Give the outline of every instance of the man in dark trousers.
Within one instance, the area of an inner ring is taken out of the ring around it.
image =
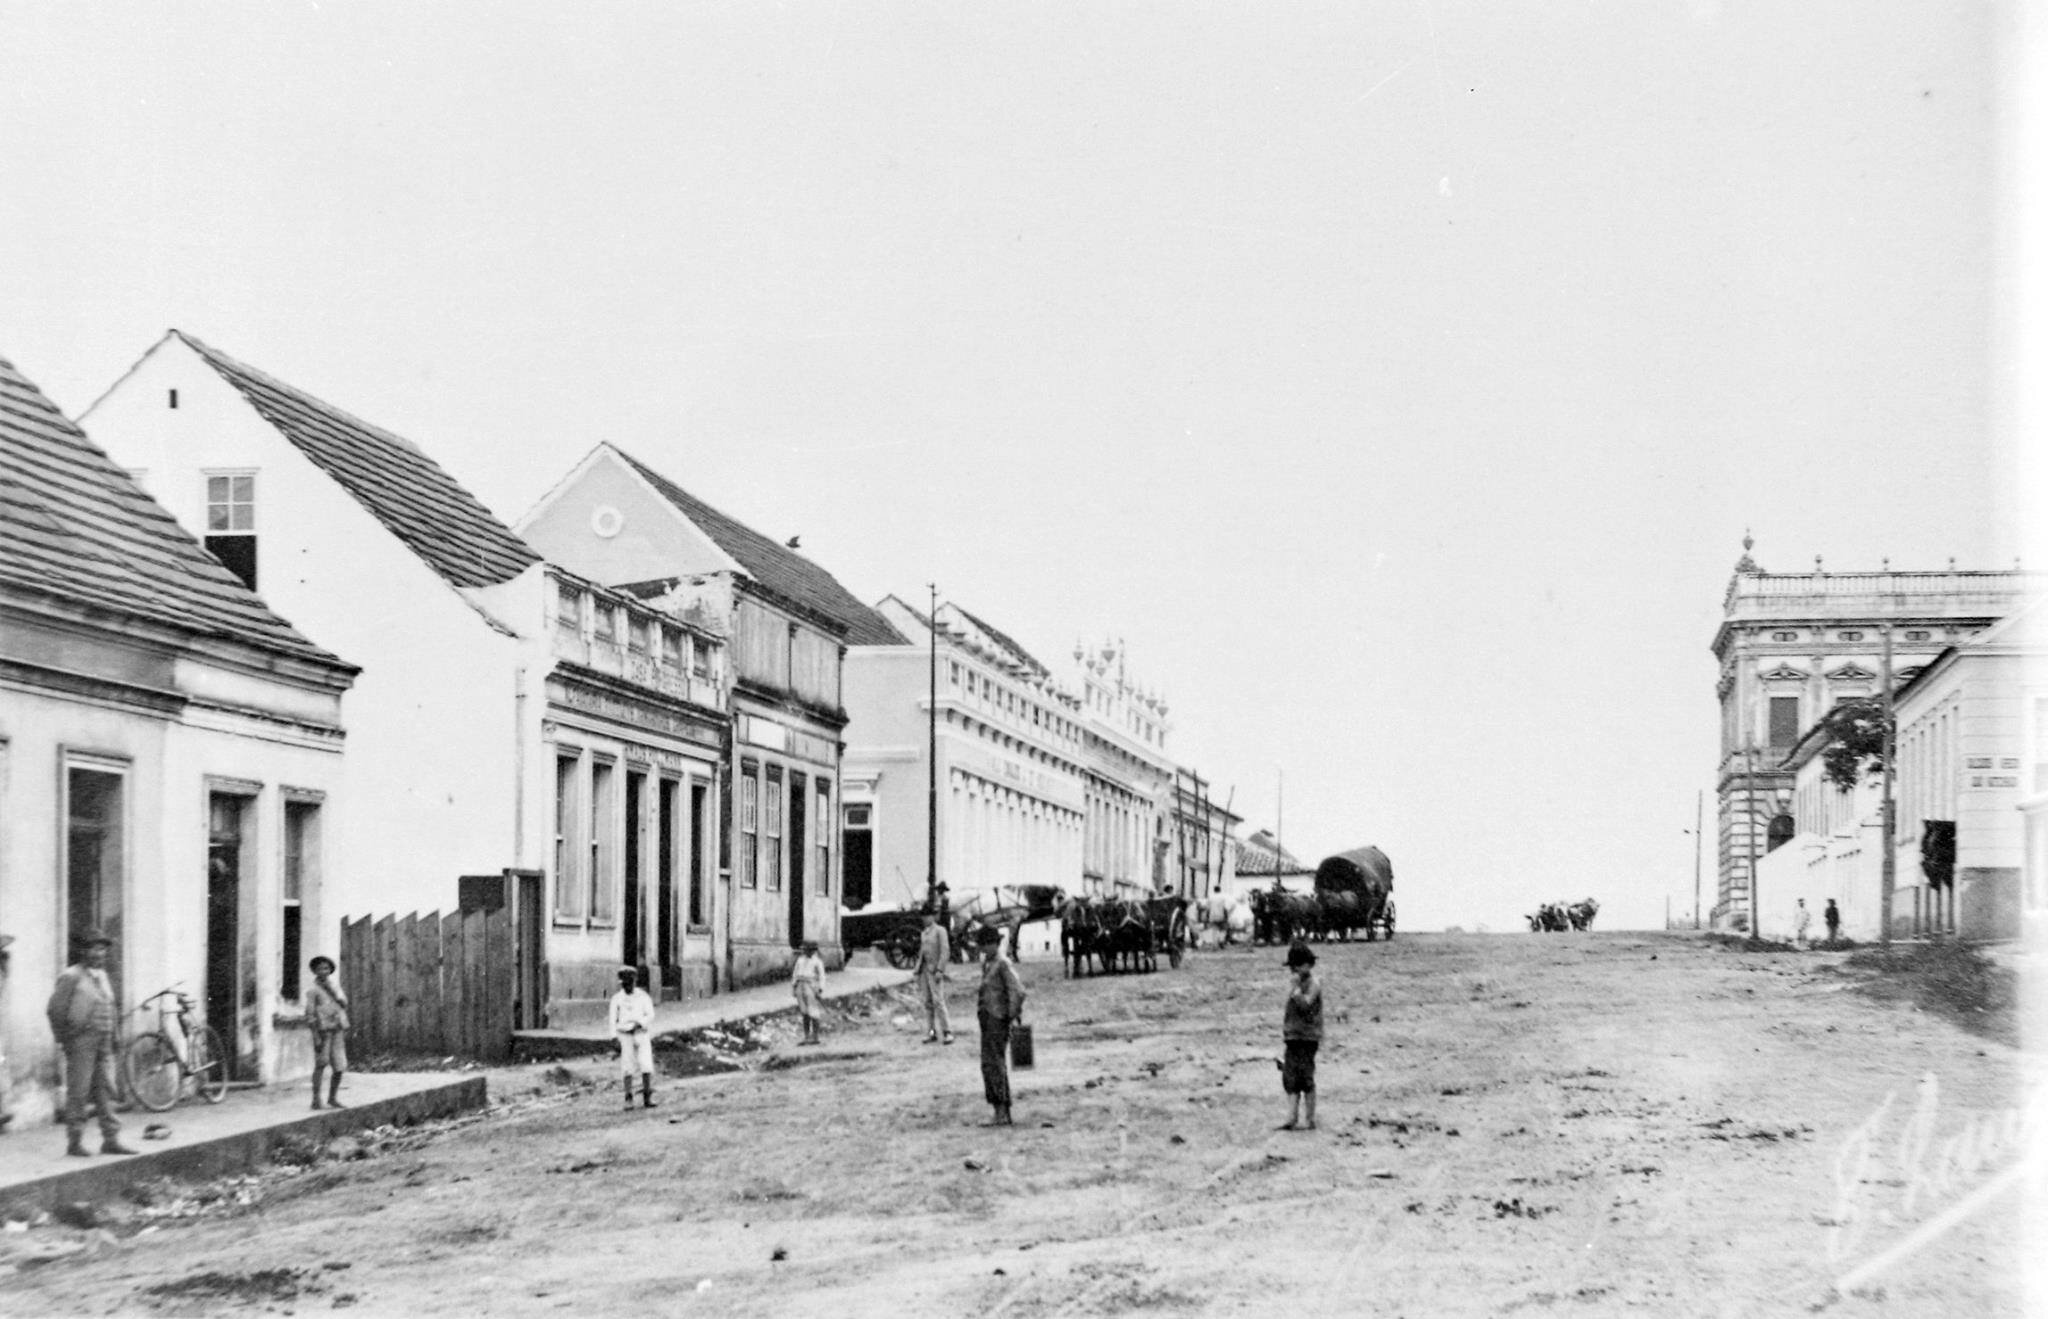
[[[1830,946],[1835,945],[1838,940],[1841,916],[1835,900],[1831,898],[1827,900],[1823,915],[1827,933],[1827,939]]]
[[[1001,930],[987,927],[981,933],[982,976],[978,994],[977,1010],[981,1044],[980,1057],[986,1097],[994,1112],[988,1126],[1012,1126],[1008,1049],[1012,1026],[1022,1022],[1026,991],[1014,966],[1004,954]]]
[[[68,1137],[67,1155],[90,1156],[82,1138],[89,1105],[94,1111],[102,1136],[101,1153],[119,1156],[137,1152],[118,1141],[120,1123],[112,1110],[116,1094],[114,1044],[118,1011],[112,986],[105,970],[111,940],[97,928],[86,932],[79,942],[79,960],[60,974],[46,1011],[56,1041],[66,1060],[64,1119]]]

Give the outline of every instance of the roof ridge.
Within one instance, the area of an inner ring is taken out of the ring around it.
[[[406,448],[432,462],[432,458],[419,446],[405,437],[360,417],[345,409],[210,345],[196,336],[173,327],[169,333],[182,340],[210,361],[244,373],[282,392],[300,397],[349,422]]]
[[[184,332],[171,331],[228,383],[265,421],[449,585],[460,590],[507,582],[543,559],[538,552],[421,447],[411,441],[245,363]]]

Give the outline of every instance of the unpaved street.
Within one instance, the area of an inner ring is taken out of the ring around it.
[[[1278,948],[1204,953],[1155,974],[1062,981],[1057,963],[1027,965],[1039,1066],[1018,1076],[1018,1128],[983,1130],[967,967],[955,972],[957,1046],[923,1047],[906,998],[833,1025],[824,1050],[774,1049],[750,1056],[748,1070],[670,1080],[655,1111],[623,1114],[605,1065],[521,1069],[499,1091],[529,1091],[489,1117],[270,1180],[257,1207],[102,1243],[89,1255],[0,1278],[0,1312],[48,1313],[698,1314],[738,1315],[1561,1314],[1739,1315],[1804,1312],[1839,1278],[1950,1209],[2020,1155],[1994,1136],[2037,1072],[2028,1056],[1925,1011],[1857,993],[1839,955],[1741,953],[1686,935],[1424,935],[1321,950],[1330,1026],[1321,1061],[1322,1131],[1289,1133],[1275,1067],[1285,977]],[[2008,1190],[1827,1309],[1839,1315],[2019,1315],[2020,1195]],[[1943,1142],[1970,1132],[1986,1168],[1936,1175]],[[1900,1142],[1916,1110],[1928,1139]]]

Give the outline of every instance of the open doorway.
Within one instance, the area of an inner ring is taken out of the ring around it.
[[[206,980],[204,992],[205,1018],[226,1044],[229,1077],[235,1079],[246,1075],[245,1061],[253,1045],[252,1033],[243,1019],[245,1008],[254,997],[254,961],[245,969],[243,926],[243,879],[248,867],[248,818],[251,799],[238,794],[210,793],[208,869],[206,895]]]
[[[807,796],[807,777],[801,772],[792,772],[790,778],[789,807],[789,877],[788,900],[789,936],[792,946],[800,946],[804,940],[807,834],[806,828]]]
[[[645,900],[643,867],[645,852],[642,843],[644,816],[644,794],[647,776],[643,773],[629,770],[626,779],[624,862],[624,903],[621,954],[624,965],[642,967],[646,960],[645,926],[647,911]]]

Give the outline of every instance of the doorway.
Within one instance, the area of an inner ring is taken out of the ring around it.
[[[789,809],[789,883],[788,890],[789,912],[789,935],[792,946],[800,946],[804,940],[805,886],[807,842],[806,822],[807,808],[807,777],[801,772],[792,772],[790,776]]]
[[[658,782],[657,829],[657,868],[656,936],[657,958],[660,969],[660,999],[681,998],[681,970],[676,931],[678,909],[676,850],[677,805],[680,788],[678,780],[664,778]]]
[[[688,923],[691,928],[701,929],[709,925],[706,896],[705,821],[710,790],[704,783],[693,782],[690,787],[689,830],[689,886]]]
[[[244,1075],[245,1033],[243,1028],[242,885],[246,847],[245,828],[249,798],[214,792],[209,799],[209,843],[206,897],[206,938],[205,1021],[218,1033],[226,1048],[229,1078],[234,1080]]]
[[[123,794],[126,779],[118,772],[71,766],[66,773],[66,870],[68,919],[73,940],[94,927],[112,940],[105,968],[117,1002],[123,1002],[125,857]],[[82,958],[82,946],[68,949],[69,961]]]
[[[644,934],[645,916],[642,833],[644,816],[643,803],[646,774],[629,770],[626,777],[624,864],[624,904],[621,954],[624,965],[639,967],[644,964],[646,947]]]

